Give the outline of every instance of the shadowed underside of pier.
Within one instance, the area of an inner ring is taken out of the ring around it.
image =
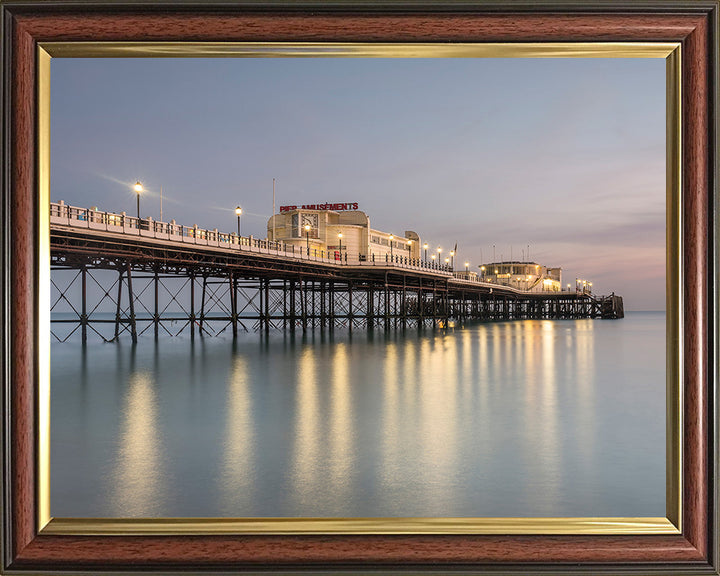
[[[143,238],[101,234],[58,227],[51,227],[52,332],[61,342],[79,332],[84,342],[90,333],[109,341],[127,334],[136,342],[139,335],[212,335],[229,332],[277,329],[294,330],[348,328],[385,328],[447,324],[451,321],[541,319],[616,318],[623,317],[621,296],[598,297],[579,292],[528,292],[494,284],[461,279],[444,270],[422,269],[383,262],[363,262],[355,265],[286,257],[269,251],[233,251],[211,246],[181,245]]]

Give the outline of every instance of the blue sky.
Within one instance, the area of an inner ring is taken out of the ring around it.
[[[276,179],[277,205],[357,201],[375,228],[398,233],[413,229],[432,246],[459,247],[456,262],[470,261],[473,267],[492,259],[493,243],[497,257],[520,259],[529,244],[532,259],[551,266],[562,266],[566,284],[578,277],[591,279],[597,292],[623,294],[628,310],[656,310],[665,308],[665,61],[661,59],[453,59],[223,58],[219,59],[54,59],[52,63],[51,194],[53,201],[135,214],[135,197],[130,186],[139,179],[149,191],[141,200],[141,214],[159,217],[159,189],[163,188],[163,219],[227,231],[235,230],[234,206],[243,205],[243,233],[264,237],[266,222],[272,211],[272,178]]]

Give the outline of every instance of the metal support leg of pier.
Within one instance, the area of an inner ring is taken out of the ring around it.
[[[433,287],[432,298],[433,306],[432,304],[433,314],[433,325],[435,325],[438,316],[437,309],[437,297],[436,282],[437,281],[433,280]]]
[[[353,316],[353,285],[352,281],[348,281],[348,327],[352,330],[354,321]]]
[[[87,299],[87,282],[86,278],[87,274],[87,268],[83,265],[81,269],[82,296],[81,307],[81,324],[82,342],[83,344],[87,343],[87,309],[86,305]]]
[[[406,277],[407,276],[403,275],[403,285],[401,302],[402,312],[402,328],[405,329],[407,324],[407,309],[406,286]]]
[[[154,336],[155,340],[158,340],[159,334],[159,277],[157,269],[154,275]]]
[[[203,275],[202,293],[201,300],[201,307],[199,325],[199,333],[202,337],[203,333],[203,326],[205,318],[205,303],[206,299],[207,279],[207,275]]]
[[[119,270],[118,289],[116,309],[115,325],[115,329],[113,341],[117,341],[119,337],[119,331],[121,315],[121,298],[122,294],[123,274],[123,270]]]
[[[393,327],[397,329],[398,325],[400,315],[398,311],[398,297],[399,293],[396,289],[393,292],[393,308],[392,312],[393,322]]]
[[[195,308],[194,304],[195,300],[195,274],[191,272],[190,275],[190,326],[191,340],[194,340],[195,334],[195,324],[196,320],[195,313]]]
[[[326,286],[326,282],[322,281],[320,283],[320,326],[321,330],[325,328],[326,322]]]
[[[307,299],[307,280],[301,280],[301,308],[303,331],[307,331],[307,308],[308,304]]]
[[[368,287],[367,300],[366,321],[368,330],[373,329],[374,298],[374,293],[373,288],[371,285]]]
[[[237,303],[237,280],[234,274],[232,272],[229,277],[230,289],[231,319],[232,327],[232,334],[234,339],[237,338],[237,326],[238,322]]]
[[[313,329],[316,327],[317,310],[316,307],[316,285],[315,281],[312,281],[311,286],[311,325]]]
[[[258,288],[259,310],[259,323],[258,325],[261,330],[263,328],[263,324],[265,317],[264,312],[264,308],[263,287],[264,283],[262,278],[258,278]]]
[[[270,325],[270,313],[269,302],[270,284],[270,280],[266,278],[263,281],[265,285],[265,291],[264,295],[265,301],[265,327],[266,333],[269,329]]]
[[[421,328],[424,324],[424,308],[425,304],[424,299],[424,295],[422,283],[422,278],[419,278],[419,286],[417,296],[417,306],[418,308],[417,312],[418,316],[418,323]]]
[[[444,319],[445,325],[447,328],[450,315],[449,289],[449,283],[447,280],[445,284],[444,305]]]
[[[283,329],[287,329],[287,319],[288,315],[287,302],[287,280],[283,278]]]
[[[131,327],[131,335],[133,343],[137,343],[137,332],[135,312],[134,305],[134,296],[132,284],[132,279],[131,268],[130,263],[127,263],[127,267],[126,271],[127,275],[128,292],[129,300],[130,317]]]
[[[296,312],[296,281],[291,279],[290,286],[290,325],[291,331],[295,331],[297,319]]]

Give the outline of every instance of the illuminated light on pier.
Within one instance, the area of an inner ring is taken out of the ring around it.
[[[239,238],[241,235],[241,220],[242,210],[241,206],[237,206],[235,209],[235,213],[237,217],[237,234]]]
[[[134,191],[136,192],[137,202],[137,215],[138,221],[140,218],[140,196],[143,191],[143,187],[140,181],[139,182],[138,180],[134,186]]]

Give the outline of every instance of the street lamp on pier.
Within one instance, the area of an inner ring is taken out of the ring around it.
[[[454,258],[455,252],[456,251],[452,250],[450,252],[451,263],[451,267],[454,273]]]
[[[481,273],[481,277],[484,278],[485,274],[486,267],[483,265],[481,266],[480,267]]]
[[[238,237],[242,236],[241,235],[241,222],[242,208],[238,205],[235,210],[235,212],[237,216],[237,223]]]
[[[448,257],[445,258],[446,270],[449,266],[450,258]]]
[[[393,245],[394,235],[391,234],[389,237],[390,246],[391,254],[391,262],[393,258]]]
[[[469,271],[469,262],[465,262],[465,270],[467,274]]]
[[[309,224],[304,224],[304,228],[306,232],[306,248],[307,256],[309,259],[309,234],[311,227]]]
[[[342,233],[338,233],[339,245],[339,251],[341,263],[342,261]]]
[[[436,257],[436,256],[437,255],[433,254],[431,256],[432,264],[433,268],[435,263]]]
[[[427,242],[423,244],[424,250],[424,260],[426,264],[427,262],[427,256],[428,244]]]
[[[140,194],[144,191],[143,186],[140,181],[137,181],[135,185],[134,186],[134,191],[136,192],[137,200],[137,211],[138,227],[139,229],[140,213]]]

